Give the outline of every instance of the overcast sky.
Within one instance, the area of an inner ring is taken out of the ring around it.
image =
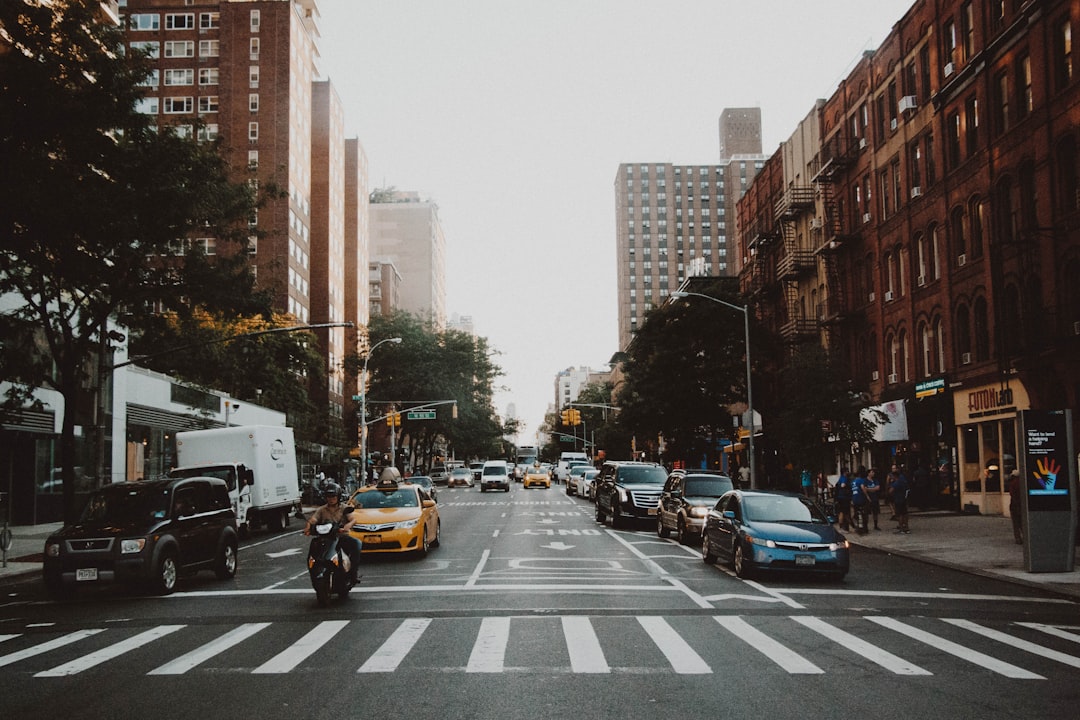
[[[505,373],[495,399],[500,414],[513,402],[524,425],[518,442],[530,445],[554,395],[554,375],[570,366],[603,369],[617,348],[614,178],[620,162],[707,164],[718,161],[718,118],[724,107],[761,107],[764,153],[772,154],[813,107],[814,99],[828,97],[864,51],[876,48],[914,0],[321,0],[321,72],[336,88],[345,108],[347,136],[359,138],[369,159],[369,186],[412,190],[437,203],[446,236],[447,312],[473,317],[477,334],[488,338]]]

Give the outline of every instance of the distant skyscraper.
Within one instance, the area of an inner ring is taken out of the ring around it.
[[[391,261],[401,275],[399,308],[431,320],[437,329],[442,330],[446,324],[445,239],[436,203],[421,200],[416,192],[375,191],[369,206],[372,260]]]
[[[736,276],[740,267],[734,251],[736,204],[766,159],[760,152],[760,109],[725,109],[720,118],[722,156],[719,163],[711,165],[684,165],[665,163],[624,163],[619,166],[615,182],[616,218],[618,323],[620,349],[626,348],[648,311],[665,302],[669,294],[687,277],[698,275],[715,276]]]

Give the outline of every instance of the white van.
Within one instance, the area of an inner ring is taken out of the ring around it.
[[[561,453],[559,460],[555,469],[555,474],[559,482],[565,482],[569,474],[570,461],[576,461],[588,463],[590,462],[587,454],[583,452],[566,451]]]

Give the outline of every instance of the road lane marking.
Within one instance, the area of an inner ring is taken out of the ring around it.
[[[594,629],[588,617],[582,616],[564,616],[561,622],[573,672],[577,673],[596,674],[610,673],[611,669],[607,662]]]
[[[21,636],[21,634],[7,634],[3,635],[0,635],[0,643],[8,640],[17,638]]]
[[[667,659],[676,673],[681,674],[712,674],[712,669],[672,627],[660,616],[638,616],[637,620]]]
[[[1080,643],[1080,635],[1069,632],[1061,628],[1040,623],[1022,622],[1016,624],[1026,627],[1031,628],[1058,638]]]
[[[473,673],[498,673],[503,671],[506,648],[509,640],[510,622],[510,617],[488,617],[483,619],[466,668],[466,672]]]
[[[88,629],[77,631],[23,650],[0,657],[0,667],[42,654],[78,641],[104,631],[104,627],[99,629]]]
[[[410,618],[403,621],[389,638],[380,647],[356,672],[360,673],[394,672],[414,646],[431,622],[431,618]]]
[[[903,675],[933,675],[930,672],[851,634],[825,622],[816,617],[800,616],[789,616],[795,621],[815,631],[838,644],[896,674]]]
[[[329,641],[350,622],[346,620],[341,621],[326,621],[322,622],[294,644],[252,671],[253,674],[276,674],[289,672]]]
[[[803,657],[752,626],[739,616],[714,616],[714,620],[751,646],[773,661],[788,672],[794,674],[824,674],[823,670]]]
[[[178,658],[147,673],[149,675],[176,675],[185,673],[205,661],[240,643],[269,626],[269,622],[243,624],[214,640]]]
[[[1080,658],[1035,644],[1000,631],[985,627],[968,620],[952,618],[942,618],[945,622],[971,631],[982,636],[1004,643],[1014,648],[1021,650],[1080,669]]]
[[[1045,679],[1044,677],[1014,665],[1010,664],[894,619],[881,616],[869,616],[865,619],[890,629],[942,651],[1007,677],[1018,679]]]
[[[484,567],[490,555],[490,549],[486,549],[482,551],[481,559],[465,584],[465,587],[470,587],[474,586],[481,575]]]
[[[51,669],[37,673],[34,677],[59,677],[73,675],[96,666],[186,627],[184,624],[164,625],[155,627],[107,647]]]

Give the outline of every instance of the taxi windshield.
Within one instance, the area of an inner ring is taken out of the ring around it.
[[[419,507],[416,490],[412,488],[400,488],[392,491],[376,490],[371,490],[359,493],[352,498],[354,507],[367,509],[409,507]]]

